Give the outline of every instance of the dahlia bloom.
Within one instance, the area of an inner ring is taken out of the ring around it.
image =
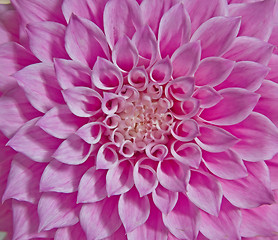
[[[0,209],[0,231],[7,232],[7,239],[104,240],[206,240],[233,240],[278,239],[278,0],[50,0],[12,0],[12,5],[0,5],[0,194],[2,201]]]

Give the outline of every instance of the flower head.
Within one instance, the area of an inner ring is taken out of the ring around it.
[[[0,31],[0,137],[1,141],[0,164],[0,193],[3,203],[0,209],[0,230],[6,231],[11,239],[32,239],[36,238],[105,240],[120,239],[138,240],[209,239],[217,240],[252,239],[259,236],[269,239],[276,236],[278,231],[278,175],[278,112],[277,108],[278,90],[278,53],[276,48],[278,44],[278,2],[274,0],[251,1],[235,0],[142,0],[54,0],[50,1],[30,0],[12,0],[12,5],[1,6]]]

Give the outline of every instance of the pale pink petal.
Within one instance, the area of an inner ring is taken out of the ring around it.
[[[127,240],[127,235],[123,226],[121,226],[117,231],[108,237],[106,238],[101,239],[104,240],[119,240],[119,239],[123,240]]]
[[[91,87],[91,80],[90,78],[91,72],[90,68],[79,63],[74,61],[62,59],[54,59],[54,65],[57,78],[57,80],[61,88],[64,89],[71,88],[76,86]]]
[[[247,176],[248,175],[247,170],[242,160],[239,155],[235,152],[231,150],[226,150],[228,151],[216,153],[212,153],[204,151],[202,152],[202,156],[204,160],[204,162],[207,168],[215,175],[221,178],[231,180],[242,178]]]
[[[270,69],[270,71],[266,78],[274,82],[278,83],[278,71],[277,67],[278,63],[278,55],[276,54],[272,54],[272,56],[269,62],[268,66]]]
[[[203,108],[209,108],[214,106],[220,102],[223,98],[217,91],[213,88],[209,86],[203,86],[199,88],[194,92],[193,97],[199,100],[200,102],[200,107]]]
[[[178,192],[175,192],[168,190],[162,186],[160,185],[158,185],[156,189],[152,192],[152,197],[153,201],[156,206],[161,212],[165,214],[169,214],[172,211],[176,204],[178,199]]]
[[[136,67],[129,72],[128,77],[128,83],[135,89],[139,91],[144,91],[147,87],[149,82],[149,78],[147,73],[144,67]]]
[[[101,139],[101,138],[106,131],[107,129],[105,125],[101,122],[91,122],[82,126],[76,133],[79,136],[85,141],[90,144],[94,144],[98,143]]]
[[[221,83],[229,76],[232,71],[234,67],[234,62],[223,58],[217,57],[209,57],[202,60],[197,70],[194,75],[195,77],[196,85],[199,86],[208,85],[212,87],[216,86]]]
[[[10,41],[17,42],[19,42],[19,31],[20,19],[19,15],[17,11],[13,9],[10,9],[11,10],[4,11],[1,13],[0,20],[3,25],[4,28],[6,33],[3,34],[9,33],[7,34],[10,35]],[[5,6],[2,3],[0,7]],[[7,5],[11,8],[12,8],[11,5]],[[0,38],[1,40],[1,36]]]
[[[201,25],[195,32],[192,36],[191,41],[195,41],[200,40],[202,49],[202,59],[210,56],[219,56],[225,52],[231,45],[235,39],[238,33],[240,25],[240,17],[224,17],[215,17],[208,20]],[[211,34],[212,31],[215,34]]]
[[[157,161],[161,161],[166,157],[168,153],[168,149],[166,145],[162,144],[158,144],[154,142],[152,142],[146,146],[146,150],[145,151],[147,156],[152,160]]]
[[[172,65],[170,60],[168,56],[166,58],[159,60],[153,65],[150,71],[150,79],[154,82],[160,85],[164,85],[166,83],[171,79],[172,71]]]
[[[103,15],[104,31],[109,45],[112,50],[116,42],[124,36],[126,36],[131,39],[136,30],[140,29],[142,26],[143,20],[142,22],[141,9],[136,1],[122,0],[110,0],[105,6]]]
[[[222,98],[222,100],[214,106],[208,109],[204,109],[200,115],[200,119],[201,118],[210,123],[217,125],[231,125],[236,124],[247,118],[251,114],[259,99],[260,95],[241,88],[228,88],[218,91]],[[229,109],[229,111],[226,110]]]
[[[81,18],[73,14],[72,16],[66,30],[65,41],[65,47],[67,52],[72,59],[79,62],[92,68],[98,57],[105,57],[103,58],[109,57],[109,49],[104,35],[102,31],[92,22],[86,19]],[[82,38],[78,37],[82,35]]]
[[[236,38],[231,47],[223,56],[223,58],[226,58],[235,61],[252,61],[260,63],[266,65],[269,61],[272,54],[273,49],[272,45],[264,41],[262,41],[256,38],[250,37],[242,36]]]
[[[271,186],[272,190],[274,189],[278,189],[278,158],[277,160],[278,156],[277,154],[270,160],[266,161],[267,166],[268,166],[271,182]]]
[[[106,176],[107,170],[98,169],[100,170],[98,170],[94,167],[92,167],[83,175],[80,181],[79,187],[78,190],[77,203],[97,202],[98,201],[102,200],[107,196],[106,189]]]
[[[106,180],[106,186],[107,196],[109,197],[113,195],[119,195],[129,191],[133,186],[134,185],[133,176],[133,166],[131,162],[127,160],[124,160],[120,162],[115,166],[107,171]]]
[[[220,210],[220,206],[222,201],[222,197],[223,195],[220,183],[218,181],[208,174],[204,174],[196,171],[191,171],[190,179],[189,183],[187,187],[187,191],[186,193],[190,201],[196,205],[198,207],[208,213],[215,216],[218,216]]]
[[[239,33],[240,36],[246,36],[255,37],[267,41],[271,34],[273,22],[273,11],[275,3],[275,0],[265,0],[257,2],[251,3],[237,4],[233,4],[229,6],[229,16],[241,16],[241,25]]]
[[[201,53],[201,49],[200,42],[192,42],[183,45],[176,49],[171,58],[171,60],[173,67],[173,75],[172,73],[173,78],[175,78],[183,76],[191,76],[196,70],[200,62]]]
[[[262,115],[254,112],[246,119],[240,123],[232,126],[226,127],[224,128],[226,129],[240,140],[233,148],[244,160],[251,161],[260,161],[270,159],[277,153],[278,149],[278,141],[277,143],[278,135],[278,131],[276,127],[269,119]]]
[[[181,192],[185,192],[186,188],[186,184],[187,184],[190,172],[189,171],[188,167],[182,165],[178,162],[173,159],[168,159],[161,162],[159,162],[159,164],[157,168],[157,177],[161,185],[167,189],[173,191]]]
[[[18,152],[22,153],[31,159],[38,162],[47,162],[51,161],[51,157],[54,152],[57,148],[61,142],[61,140],[55,138],[49,135],[39,128],[36,124],[39,118],[36,118],[29,121],[23,125],[9,141],[7,145],[11,147]]]
[[[238,179],[233,181],[221,179],[221,183],[223,190],[224,196],[235,206],[241,208],[245,208],[249,209],[252,208],[257,207],[263,204],[270,204],[274,203],[274,198],[273,193],[271,190],[271,184],[270,180],[269,171],[266,164],[262,161],[254,163],[245,162],[248,172],[248,176],[244,178]]]
[[[0,96],[14,88],[18,87],[18,85],[16,79],[12,76],[6,76],[0,73],[1,74],[0,83]]]
[[[87,239],[102,239],[110,236],[119,229],[122,223],[119,216],[118,209],[118,197],[114,196],[113,197],[107,198],[101,201],[93,203],[83,204],[80,213],[80,223],[87,236]]]
[[[178,121],[175,122],[171,129],[171,133],[174,138],[180,141],[186,142],[191,141],[196,137],[199,135],[199,128],[198,124],[195,120],[191,119],[188,120]]]
[[[188,42],[191,34],[191,29],[190,18],[184,7],[182,3],[176,5],[171,8],[165,13],[161,19],[159,26],[158,37],[158,41],[160,53],[162,58],[165,58],[168,54],[170,58],[175,50],[183,44]]]
[[[216,90],[235,87],[238,88],[243,88],[250,91],[256,91],[261,85],[264,79],[267,75],[269,71],[269,69],[265,66],[261,64],[255,62],[247,61],[243,61],[236,63],[234,68],[230,75],[229,76],[224,82],[220,83],[220,85],[216,86]]]
[[[56,233],[55,234],[54,240],[77,240],[75,239],[82,240],[86,240],[86,238],[85,234],[80,225],[81,224],[77,224],[72,226],[66,227],[65,227],[57,229]]]
[[[163,221],[165,225],[173,235],[179,239],[194,239],[197,237],[199,230],[200,219],[199,210],[196,206],[191,203],[185,195],[180,193],[179,198],[175,207],[168,215],[163,214]]]
[[[40,180],[40,191],[43,192],[47,192],[51,191],[65,193],[69,193],[77,191],[79,183],[80,180],[82,176],[86,171],[89,168],[85,164],[77,166],[72,165],[68,165],[54,160],[52,160],[44,170]]]
[[[67,164],[74,165],[78,165],[83,163],[87,160],[93,149],[93,145],[91,145],[86,142],[76,134],[72,134],[65,140],[64,140],[53,154],[52,157],[61,162]]]
[[[54,193],[43,193],[40,200],[38,204],[38,213],[40,220],[39,231],[44,230],[50,230],[54,228],[58,228],[70,226],[75,225],[79,221],[78,217],[79,207],[76,203],[76,194]]]
[[[35,107],[38,111],[45,113],[46,112],[58,104],[63,104],[64,102],[61,92],[60,87],[57,82],[53,66],[43,63],[37,63],[39,64],[34,64],[27,67],[19,71],[14,75],[18,83],[24,90],[28,99],[34,108]]]
[[[108,169],[112,167],[117,163],[118,159],[118,155],[116,151],[116,145],[115,145],[112,143],[108,142],[104,144],[99,148],[96,158],[96,165],[97,169]]]
[[[68,58],[67,54],[64,47],[65,43],[64,39],[66,27],[61,24],[53,22],[40,22],[38,23],[34,23],[27,25],[27,31],[29,39],[29,45],[31,50],[37,58],[43,62],[53,62],[53,58]]]
[[[235,207],[224,198],[223,198],[220,211],[218,217],[208,214],[204,212],[201,212],[201,219],[200,230],[204,236],[205,236],[209,239],[218,240],[228,239],[239,240],[241,239],[240,227],[241,221],[241,214],[240,210]]]
[[[63,96],[71,112],[77,116],[82,117],[89,117],[93,116],[100,111],[101,107],[101,97],[99,93],[94,90],[90,88],[84,87],[73,87],[62,91]]]
[[[207,125],[203,125],[199,127],[200,131],[200,136],[195,139],[196,143],[203,149],[206,151],[213,152],[221,152],[226,150],[235,145],[239,140],[234,136],[221,128],[214,126]]]
[[[125,228],[126,232],[130,232],[132,231],[144,223],[145,223],[149,216],[150,212],[150,205],[149,200],[147,196],[140,197],[138,191],[134,188],[126,193],[122,194],[119,200],[119,214],[122,222]]]

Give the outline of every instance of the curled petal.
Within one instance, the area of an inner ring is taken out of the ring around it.
[[[97,92],[92,89],[84,87],[73,87],[62,91],[65,100],[71,112],[77,116],[82,117],[90,117],[94,115],[100,111],[101,107],[101,96]]]
[[[77,130],[76,135],[80,136],[83,140],[90,144],[95,144],[99,142],[102,136],[106,131],[107,130],[104,124],[99,122],[91,122],[84,125],[79,129]]]
[[[131,70],[128,75],[128,82],[131,86],[135,88],[139,91],[143,91],[147,88],[149,80],[148,81],[148,76],[146,71],[145,68],[141,67],[139,67]]]
[[[139,98],[139,94],[138,90],[134,87],[126,85],[125,86],[124,85],[119,93],[119,95],[125,98],[126,100],[126,101],[130,102],[137,101]]]
[[[199,40],[201,41],[202,53],[202,59],[210,56],[219,56],[225,52],[229,48],[236,37],[238,33],[240,25],[240,17],[226,17],[220,16],[222,17],[215,17],[210,19],[205,22],[196,30],[191,39],[192,42]],[[215,34],[211,34],[212,31]]]
[[[171,107],[171,111],[174,117],[180,120],[187,119],[188,119],[196,115],[200,108],[200,103],[198,99],[190,97],[190,98],[181,102],[175,102],[172,108]]]
[[[118,127],[120,122],[122,121],[122,120],[119,115],[115,114],[111,115],[109,115],[105,118],[104,123],[106,127],[110,129],[114,129]]]
[[[175,122],[175,124],[172,129],[171,127],[171,132],[175,139],[186,142],[192,140],[199,135],[199,128],[197,122],[194,120],[190,119],[188,120],[184,120],[179,122]]]
[[[147,88],[147,92],[149,96],[153,99],[158,99],[162,96],[163,92],[163,90],[162,86],[161,86],[157,83],[150,83]]]
[[[151,159],[157,161],[161,161],[166,157],[168,153],[168,149],[167,146],[163,145],[164,144],[151,143],[146,146],[146,155]]]
[[[125,157],[129,158],[133,156],[135,152],[134,145],[131,141],[127,140],[123,142],[120,147],[119,153]]]
[[[101,108],[104,113],[108,115],[112,115],[116,113],[122,112],[124,110],[125,106],[125,99],[122,97],[112,93],[106,93],[105,91],[104,95]]]
[[[150,77],[152,81],[159,84],[159,85],[163,85],[168,82],[171,78],[172,72],[172,66],[169,57],[165,57],[167,58],[157,61],[151,69],[150,72]]]
[[[203,108],[209,108],[214,106],[220,102],[223,98],[220,94],[211,87],[209,86],[203,86],[199,88],[194,92],[193,97],[199,100],[200,102],[200,107]]]
[[[97,153],[96,162],[97,169],[108,169],[114,165],[117,161],[118,159],[118,155],[114,144],[108,142],[101,146]]]
[[[125,139],[124,135],[122,131],[122,130],[116,128],[112,133],[111,136],[111,141],[118,147],[120,147],[123,143]]]

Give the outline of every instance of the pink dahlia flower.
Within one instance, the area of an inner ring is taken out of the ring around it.
[[[0,212],[0,231],[7,231],[7,239],[19,240],[34,239],[79,240],[195,240],[278,239],[278,0],[96,0],[12,0],[12,5],[0,5],[0,32],[0,194],[2,201]]]

